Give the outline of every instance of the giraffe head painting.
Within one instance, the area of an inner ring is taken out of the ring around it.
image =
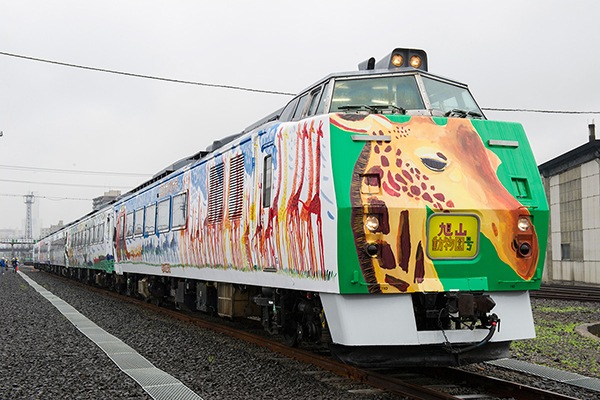
[[[413,116],[408,122],[396,123],[381,115],[338,114],[332,117],[332,123],[342,129],[358,134],[372,135],[373,140],[367,140],[354,168],[351,186],[352,226],[356,248],[364,278],[371,292],[386,292],[444,291],[434,264],[433,250],[427,244],[438,243],[436,237],[451,231],[459,235],[463,223],[428,225],[428,216],[438,216],[469,215],[476,223],[466,243],[473,246],[472,237],[483,235],[492,243],[500,259],[516,272],[523,280],[530,280],[535,273],[539,252],[536,235],[532,225],[524,232],[518,225],[519,221],[529,222],[530,214],[502,185],[496,174],[501,160],[485,146],[470,120],[450,118],[445,125],[438,125],[432,118]],[[456,239],[461,247],[465,246],[465,239]],[[382,140],[377,140],[377,136],[388,136]]]

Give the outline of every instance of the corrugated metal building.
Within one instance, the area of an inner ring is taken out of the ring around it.
[[[550,209],[550,225],[546,261],[543,279],[543,283],[573,283],[600,284],[600,140],[596,140],[595,125],[591,124],[589,128],[589,142],[553,159],[539,166]]]

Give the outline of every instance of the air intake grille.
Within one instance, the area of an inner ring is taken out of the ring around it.
[[[208,212],[208,222],[211,224],[220,223],[223,219],[223,209],[224,187],[224,164],[218,164],[210,168],[209,185]]]
[[[232,158],[231,161],[229,181],[229,193],[228,206],[229,218],[232,220],[241,218],[242,214],[243,206],[244,175],[244,155],[242,154]]]

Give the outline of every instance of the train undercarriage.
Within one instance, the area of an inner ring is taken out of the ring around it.
[[[281,335],[285,344],[293,347],[303,342],[319,345],[327,345],[331,340],[318,293],[265,287],[261,287],[219,282],[211,282],[128,273],[122,275],[86,268],[67,268],[51,265],[36,265],[36,268],[80,282],[84,284],[104,288],[131,297],[137,298],[156,305],[172,305],[176,310],[197,311],[230,319],[244,318],[259,321],[267,332],[274,335]]]
[[[67,268],[49,265],[36,265],[37,268],[89,285],[103,288],[157,305],[170,305],[176,309],[190,311],[197,311],[229,319],[249,319],[260,323],[269,334],[281,336],[284,343],[289,346],[298,346],[301,342],[329,348],[336,357],[349,364],[362,366],[459,365],[507,356],[510,342],[490,342],[500,323],[498,316],[490,311],[496,306],[492,296],[484,292],[412,293],[411,298],[416,332],[440,332],[446,337],[446,332],[460,330],[487,330],[485,337],[476,343],[461,343],[456,345],[449,342],[425,345],[372,345],[350,346],[333,344],[320,293],[264,287],[127,273],[120,275],[103,271],[83,268]]]

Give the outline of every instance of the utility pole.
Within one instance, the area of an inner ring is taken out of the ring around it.
[[[26,213],[26,226],[25,239],[33,239],[33,232],[32,209],[32,205],[35,201],[35,197],[32,191],[31,193],[23,196],[24,202],[27,206]]]

